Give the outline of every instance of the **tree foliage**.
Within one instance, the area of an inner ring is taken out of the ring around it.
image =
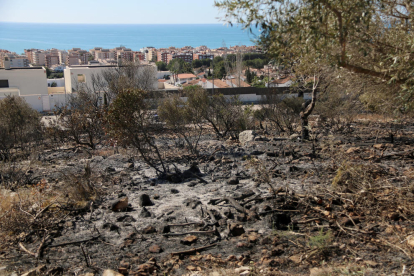
[[[246,28],[255,25],[263,30],[258,42],[265,48],[268,54],[281,62],[294,64],[296,73],[309,74],[308,66],[316,63],[342,69],[351,73],[350,77],[362,75],[367,79],[373,79],[399,88],[393,98],[399,101],[401,111],[409,110],[412,106],[412,96],[414,92],[413,48],[414,44],[413,34],[414,2],[410,0],[297,0],[225,0],[215,2],[216,6],[225,10],[225,21],[241,23]],[[338,76],[344,75],[343,71],[337,70]]]
[[[8,96],[0,101],[0,160],[6,160],[10,158],[11,150],[17,147],[23,148],[28,143],[35,141],[41,134],[40,114],[26,103],[24,99],[16,96]]]
[[[184,140],[187,147],[192,154],[198,155],[198,143],[205,129],[203,126],[202,114],[202,110],[198,109],[195,105],[190,105],[188,101],[186,102],[179,97],[180,96],[176,94],[170,96],[163,101],[158,108],[158,113],[161,119],[166,123],[167,127],[171,129],[173,133],[175,133]],[[198,87],[191,86],[185,88],[185,93],[191,97],[199,90]]]
[[[141,156],[147,164],[154,168],[158,172],[163,173],[167,171],[167,167],[164,163],[160,150],[156,143],[154,135],[162,133],[162,125],[156,121],[154,112],[151,111],[152,107],[152,102],[148,92],[138,89],[126,89],[117,95],[114,101],[110,104],[107,116],[107,130],[110,136],[116,140],[121,145],[128,146],[132,146],[138,150]]]
[[[58,117],[58,122],[66,131],[70,140],[74,141],[77,145],[84,146],[94,149],[105,138],[104,123],[105,107],[102,103],[98,93],[94,93],[90,91],[80,89],[75,96],[70,97],[69,101],[69,105],[62,108],[62,112]]]
[[[161,61],[157,61],[156,64],[158,72],[159,71],[167,71],[167,64],[165,62]]]

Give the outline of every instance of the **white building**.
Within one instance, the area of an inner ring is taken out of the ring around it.
[[[195,80],[197,77],[193,74],[189,73],[186,73],[182,74],[178,74],[178,78],[176,82],[180,84],[182,84],[188,82],[192,80]]]
[[[58,52],[59,60],[60,64],[66,64],[67,56],[68,56],[68,52],[64,50],[62,52],[62,50]]]
[[[13,68],[7,69],[7,64],[4,68],[0,68],[0,96],[9,95],[23,96],[28,95],[37,94],[39,95],[48,94],[47,83],[46,70],[42,67]]]
[[[4,60],[7,56],[10,62],[10,67],[13,68],[29,67],[29,63],[30,63],[26,56],[20,56],[12,54],[6,54],[2,57],[0,57],[0,67],[5,67],[4,64]]]
[[[25,99],[28,104],[37,111],[49,111],[53,109],[55,105],[65,104],[65,94],[49,94],[45,67],[10,68],[10,60],[5,60],[5,68],[0,68],[0,100],[10,95],[13,96],[19,96]]]
[[[101,74],[105,71],[112,70],[116,70],[117,66],[109,65],[111,66],[83,65],[77,66],[69,66],[64,70],[64,74],[66,93],[70,93],[75,92],[77,86],[80,85],[84,86],[85,88],[93,90],[93,77]],[[149,73],[144,77],[152,78],[151,82],[153,91],[158,89],[157,73],[157,69],[155,65],[141,65],[137,67],[143,74],[145,69],[145,73]]]

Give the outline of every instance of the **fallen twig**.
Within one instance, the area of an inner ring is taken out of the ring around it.
[[[176,224],[171,224],[167,226],[174,227],[182,226],[195,225],[204,225],[204,222],[189,222],[191,223]]]
[[[25,246],[20,242],[19,241],[19,245],[22,250],[30,255],[34,256],[35,258],[36,256],[36,254],[32,252],[25,248]]]
[[[190,250],[174,252],[171,253],[172,256],[177,255],[182,255],[193,254],[199,251],[216,246],[218,244],[216,243],[214,244],[213,244],[206,246],[201,247],[192,249]]]
[[[101,236],[99,235],[86,239],[75,241],[63,243],[51,245],[47,246],[49,247],[57,247],[69,245],[73,244],[82,243],[93,240],[94,240]]]
[[[200,234],[215,234],[216,232],[216,230],[212,230],[208,231],[193,231],[182,233],[167,233],[162,235],[166,237],[171,236],[183,236],[189,234],[195,235]]]

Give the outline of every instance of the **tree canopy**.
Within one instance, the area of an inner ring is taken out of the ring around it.
[[[379,82],[399,87],[395,97],[400,99],[401,108],[406,110],[411,107],[412,97],[414,90],[414,50],[413,20],[414,1],[408,0],[235,0],[215,1],[215,5],[225,11],[225,21],[242,24],[246,28],[257,27],[263,30],[257,42],[262,45],[268,55],[281,63],[287,63],[295,66],[296,72],[309,73],[309,68],[314,71],[315,67],[327,66],[338,70],[338,76],[345,74],[361,76]]]

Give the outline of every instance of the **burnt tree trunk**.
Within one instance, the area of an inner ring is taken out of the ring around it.
[[[305,102],[303,106],[303,110],[300,112],[302,132],[301,135],[302,140],[309,140],[309,121],[308,119],[314,108],[316,103],[316,90],[317,86],[316,81],[315,79],[312,88],[312,98],[310,102]]]

